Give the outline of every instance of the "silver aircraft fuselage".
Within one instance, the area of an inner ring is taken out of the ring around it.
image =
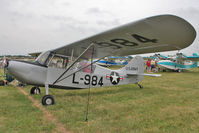
[[[106,68],[103,67],[96,64],[93,65],[92,72],[90,71],[91,69],[87,67],[88,65],[86,67],[86,68],[79,69],[79,67],[75,67],[70,69],[61,77],[64,77],[56,82],[59,77],[68,69],[66,68],[59,68],[40,64],[37,60],[35,62],[21,61],[9,61],[7,68],[8,72],[15,78],[23,83],[36,86],[43,86],[48,85],[51,87],[71,89],[74,88],[87,88],[91,87],[93,88],[107,86],[119,85],[123,84],[136,83],[140,82],[143,78],[144,68],[144,60],[140,57],[135,57],[135,58],[131,60],[129,64],[122,68],[117,70],[113,70]],[[81,64],[82,66],[81,62],[76,64]]]

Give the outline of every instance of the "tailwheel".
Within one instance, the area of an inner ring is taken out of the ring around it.
[[[142,89],[144,87],[140,84],[138,84],[139,88]]]
[[[178,69],[177,72],[180,73],[183,71],[180,69]]]
[[[32,87],[30,91],[30,94],[36,94],[37,95],[41,93],[39,92],[41,92],[39,87]]]
[[[54,98],[50,95],[45,95],[42,99],[42,105],[53,105],[54,103]]]

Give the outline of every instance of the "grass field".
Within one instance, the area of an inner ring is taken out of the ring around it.
[[[154,133],[158,132],[162,133],[165,132],[177,132],[182,133],[195,132],[199,132],[199,68],[197,68],[192,70],[181,73],[170,72],[162,73],[162,77],[145,77],[141,83],[144,87],[143,89],[139,89],[136,85],[132,84],[119,86],[91,89],[91,96],[89,112],[89,121],[85,122],[87,98],[88,89],[78,90],[66,90],[50,89],[50,94],[54,96],[56,104],[52,106],[44,107],[56,117],[58,121],[64,125],[67,130],[76,133],[78,132],[105,133],[115,132],[113,133],[142,132]],[[21,93],[13,86],[8,86],[4,87],[0,87],[0,132],[4,133],[7,132],[25,132],[55,132],[56,125],[53,123],[44,119],[42,111],[35,107],[33,105],[29,99]],[[41,88],[43,94],[39,95],[35,95],[32,97],[40,102],[42,97],[45,93],[43,88]],[[27,86],[23,88],[27,93],[32,86]]]

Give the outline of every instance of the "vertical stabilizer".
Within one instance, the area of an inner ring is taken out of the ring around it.
[[[144,73],[144,61],[142,57],[140,56],[135,56],[127,65],[122,68],[122,69],[126,74],[127,75],[140,75]]]

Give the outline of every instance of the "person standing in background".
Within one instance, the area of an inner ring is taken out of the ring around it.
[[[146,63],[147,67],[147,72],[151,72],[151,62],[149,58]]]
[[[151,61],[151,71],[153,72],[155,68],[155,62],[153,58]]]

